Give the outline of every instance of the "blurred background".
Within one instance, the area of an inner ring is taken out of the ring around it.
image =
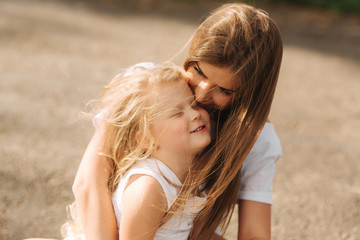
[[[53,0],[0,0],[0,231],[0,239],[5,240],[32,237],[49,237],[60,238],[59,230],[66,217],[65,207],[73,201],[71,186],[82,155],[94,131],[89,118],[82,114],[88,101],[99,97],[103,87],[119,70],[141,61],[163,62],[176,55],[173,61],[181,65],[187,50],[180,52],[206,13],[223,3],[214,1],[126,0],[57,1]],[[265,1],[251,1],[251,4],[267,11],[280,27],[285,45],[282,68],[277,91],[270,117],[282,141],[283,156],[278,162],[274,185],[272,216],[272,239],[281,240],[313,239],[360,240],[360,0],[337,1],[333,0],[271,0]],[[226,235],[226,239],[236,239],[236,215]]]

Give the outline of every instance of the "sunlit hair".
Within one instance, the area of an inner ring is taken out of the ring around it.
[[[134,67],[123,73],[118,75],[104,88],[99,111],[102,115],[102,124],[104,128],[103,143],[100,153],[110,161],[111,165],[111,173],[108,182],[108,188],[111,193],[115,191],[121,179],[137,162],[150,157],[153,150],[156,139],[152,137],[150,130],[154,119],[159,113],[156,107],[156,100],[162,90],[167,84],[186,80],[183,69],[169,64],[151,69],[147,69],[140,67]],[[67,208],[71,219],[63,225],[62,232],[65,237],[70,236],[74,239],[81,238],[82,231],[80,230],[79,219],[76,215],[76,209],[74,203]]]
[[[277,26],[267,13],[248,5],[236,3],[232,4],[226,4],[215,10],[197,29],[190,42],[188,57],[184,64],[185,71],[195,62],[200,61],[221,67],[226,67],[231,69],[236,80],[240,82],[240,87],[230,108],[223,110],[217,117],[218,127],[216,135],[216,140],[200,157],[195,163],[192,173],[198,176],[199,181],[206,179],[203,190],[207,191],[208,201],[202,213],[205,220],[200,231],[202,234],[195,239],[209,239],[208,233],[213,232],[219,224],[225,229],[230,219],[237,197],[240,181],[240,171],[242,164],[253,145],[268,117],[278,78],[282,57],[282,38]],[[187,180],[195,179],[190,174]],[[200,184],[194,183],[194,188]]]
[[[102,110],[105,114],[104,118],[105,130],[104,136],[103,154],[112,160],[113,170],[109,180],[109,189],[112,193],[116,189],[121,177],[138,161],[149,157],[153,151],[153,147],[155,143],[150,131],[150,127],[154,119],[158,113],[154,107],[157,95],[166,84],[178,81],[185,81],[183,70],[174,66],[170,67],[158,67],[150,70],[141,68],[135,69],[134,73],[119,76],[112,81],[104,90],[101,105]]]

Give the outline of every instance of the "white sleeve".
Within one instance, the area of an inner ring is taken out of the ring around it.
[[[241,171],[242,176],[241,183],[238,195],[238,199],[255,201],[270,204],[272,204],[272,184],[275,172],[276,164],[277,160],[281,157],[282,151],[280,141],[275,131],[274,126],[270,123],[266,123],[256,142],[244,162]]]
[[[96,114],[92,119],[93,126],[94,126],[96,130],[100,125],[103,119],[104,112],[102,111],[98,113],[97,112],[97,116]]]
[[[129,68],[125,74],[125,76],[131,75],[131,74],[135,72],[137,67],[141,67],[147,69],[152,69],[158,66],[154,63],[150,62],[143,62],[136,64]],[[102,111],[100,112],[92,118],[92,121],[93,125],[95,128],[96,129],[99,127],[104,117],[104,111]]]

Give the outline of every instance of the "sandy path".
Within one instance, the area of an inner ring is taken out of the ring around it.
[[[93,130],[89,121],[80,114],[86,102],[97,97],[102,87],[120,69],[140,61],[151,61],[160,62],[168,59],[181,48],[195,29],[204,10],[192,9],[190,13],[181,6],[174,12],[175,7],[165,6],[155,14],[126,11],[109,12],[96,10],[79,4],[67,5],[49,1],[39,2],[35,1],[3,0],[0,4],[0,150],[1,156],[0,183],[0,239],[4,240],[38,236],[59,237],[59,228],[66,218],[64,207],[73,200],[71,186],[78,164]],[[273,239],[360,239],[360,94],[360,18],[343,17],[333,14],[282,7],[266,7],[279,24],[284,35],[285,47],[283,66],[278,89],[271,116],[282,142],[284,154],[278,165],[274,187],[273,221],[272,226]],[[235,222],[234,220],[227,234],[228,239],[236,239]],[[176,63],[181,63],[181,54]],[[168,14],[159,13],[167,9]]]

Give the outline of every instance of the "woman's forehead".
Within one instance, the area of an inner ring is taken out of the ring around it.
[[[235,77],[233,72],[230,67],[220,67],[209,63],[203,62],[198,62],[197,64],[201,69],[201,70],[210,81],[219,86],[230,90],[235,90],[239,88],[240,86],[240,81],[238,81]]]

